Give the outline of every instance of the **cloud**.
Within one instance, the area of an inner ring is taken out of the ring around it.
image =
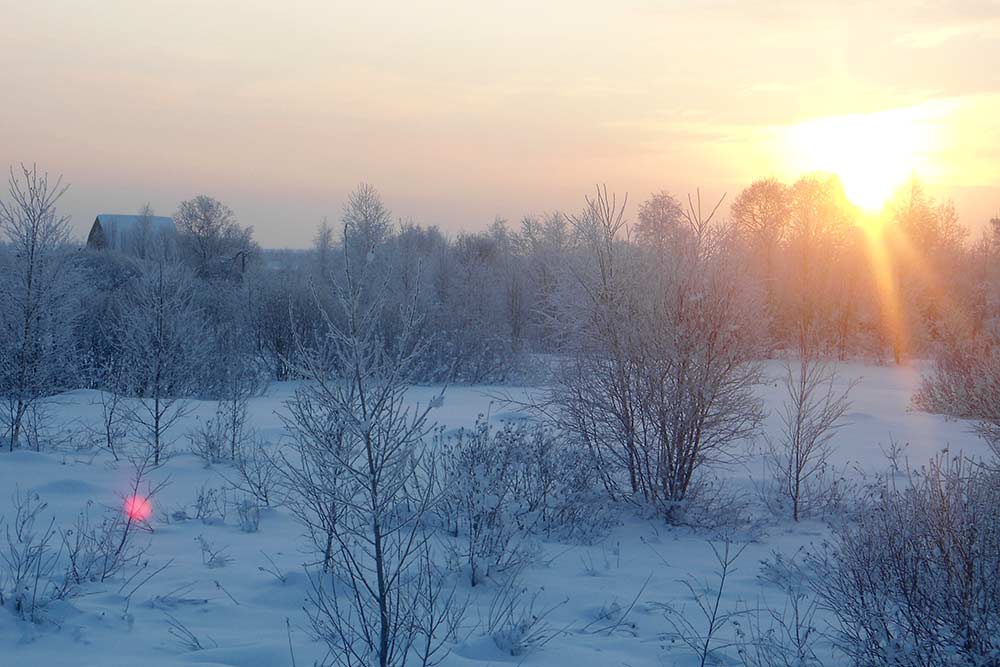
[[[928,49],[940,47],[956,39],[969,37],[981,39],[1000,36],[1000,24],[988,22],[983,23],[945,26],[928,30],[918,30],[905,33],[895,39],[894,43],[899,45],[917,49]]]

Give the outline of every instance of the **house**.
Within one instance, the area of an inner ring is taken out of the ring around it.
[[[171,217],[136,214],[102,214],[96,217],[87,239],[87,247],[104,250],[113,250],[146,259],[155,247],[170,248],[175,244],[176,228]]]

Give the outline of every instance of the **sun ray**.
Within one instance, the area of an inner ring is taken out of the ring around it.
[[[906,316],[911,309],[906,305],[902,286],[904,281],[928,295],[931,302],[938,304],[940,312],[950,318],[958,318],[958,326],[968,326],[968,313],[956,302],[946,276],[942,274],[897,226],[888,223],[888,211],[879,215],[868,215],[867,220],[875,220],[862,225],[865,235],[868,260],[874,280],[882,315],[884,333],[897,356],[897,362],[911,350],[913,345],[911,325]]]

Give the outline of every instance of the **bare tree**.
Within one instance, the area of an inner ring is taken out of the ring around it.
[[[104,445],[112,455],[117,462],[119,458],[118,448],[127,433],[124,405],[124,399],[128,388],[126,383],[128,374],[124,366],[123,359],[110,359],[97,370],[97,380],[100,391],[99,400],[101,408],[101,427],[103,432],[100,436]]]
[[[255,251],[251,228],[241,228],[232,210],[220,201],[205,195],[200,195],[192,199],[181,203],[174,217],[179,233],[179,240],[186,259],[190,262],[198,276],[202,278],[222,277],[235,274],[242,275],[248,254]]]
[[[0,203],[0,229],[8,245],[0,285],[0,394],[3,398],[4,408],[0,416],[5,430],[4,436],[10,451],[19,445],[26,415],[36,401],[57,391],[72,366],[72,326],[78,311],[74,293],[74,271],[67,245],[69,235],[68,218],[57,213],[56,204],[67,188],[59,179],[50,184],[48,175],[22,165],[17,171],[11,169],[8,184],[8,199]]]
[[[665,249],[673,245],[675,235],[683,232],[686,225],[685,220],[685,212],[680,202],[672,195],[664,191],[653,195],[640,205],[638,212],[638,222],[635,229],[636,237],[639,242],[658,248]]]
[[[844,424],[843,418],[850,406],[848,395],[856,382],[849,383],[846,389],[840,390],[835,387],[837,376],[834,369],[824,361],[805,349],[797,364],[786,363],[784,385],[786,399],[780,410],[781,430],[777,440],[769,440],[765,456],[771,474],[778,483],[781,495],[790,501],[793,520],[798,522],[803,513],[812,509],[812,505],[829,499],[830,487],[827,476],[832,438]]]
[[[387,240],[391,227],[391,214],[383,202],[377,190],[369,184],[363,182],[351,194],[343,212],[344,233],[343,238],[344,247],[355,267],[360,267],[370,253]]]
[[[757,348],[756,302],[735,275],[725,254],[728,230],[715,228],[696,202],[690,198],[683,234],[676,234],[666,263],[659,252],[652,258],[621,238],[625,226],[623,209],[601,189],[584,214],[573,219],[574,229],[588,252],[586,264],[576,267],[559,303],[561,332],[572,356],[562,367],[549,398],[547,414],[589,446],[603,472],[605,485],[612,494],[641,499],[654,505],[670,520],[681,520],[681,508],[699,488],[699,476],[706,464],[732,460],[735,443],[754,434],[762,411],[752,391],[761,371],[755,360]]]
[[[319,226],[313,240],[313,250],[317,276],[321,281],[325,281],[329,279],[331,274],[335,236],[334,230],[329,224],[325,217],[323,221]]]
[[[681,581],[696,604],[697,612],[665,603],[654,603],[654,607],[661,609],[671,629],[668,635],[672,642],[678,642],[696,655],[700,667],[716,663],[717,653],[735,645],[736,641],[718,636],[729,623],[738,626],[736,619],[747,614],[744,610],[729,611],[721,607],[727,581],[736,571],[735,564],[747,547],[746,543],[738,545],[726,538],[720,547],[712,542],[708,542],[718,567],[714,573],[719,580],[714,586],[707,581],[701,582],[691,577]]]
[[[433,405],[410,407],[404,394],[428,342],[420,336],[419,318],[412,301],[403,306],[402,325],[390,346],[381,338],[379,322],[387,296],[384,283],[369,297],[368,262],[356,268],[345,248],[345,275],[338,287],[339,318],[323,312],[326,337],[320,352],[302,351],[302,372],[308,380],[290,404],[288,424],[294,438],[294,451],[283,457],[287,477],[297,485],[292,491],[328,533],[327,572],[315,575],[308,610],[315,633],[329,645],[334,660],[343,665],[404,665],[421,642],[425,656],[427,639],[421,623],[428,597],[428,552],[424,521],[432,505],[432,468],[424,465],[424,439],[431,429],[427,416]]]
[[[756,181],[740,193],[731,206],[731,217],[740,232],[746,236],[757,261],[756,267],[765,287],[768,315],[775,316],[778,308],[776,288],[776,257],[789,223],[790,207],[788,188],[782,183],[773,178]]]
[[[153,453],[154,464],[159,465],[168,442],[170,428],[186,413],[186,397],[192,389],[203,354],[203,325],[200,314],[193,305],[194,289],[191,281],[180,268],[159,262],[151,267],[139,280],[131,297],[119,312],[116,324],[122,343],[122,355],[125,360],[130,390],[140,399],[126,405],[126,418]]]

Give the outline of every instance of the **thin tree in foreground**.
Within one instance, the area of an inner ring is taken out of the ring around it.
[[[193,304],[194,290],[191,281],[179,268],[159,262],[151,267],[140,279],[131,298],[120,311],[117,323],[131,391],[140,399],[126,405],[126,418],[137,431],[138,436],[152,452],[154,465],[160,464],[169,441],[170,428],[186,413],[187,402],[181,397],[190,395],[203,355],[204,328],[200,314]]]
[[[3,397],[4,408],[0,417],[9,451],[17,447],[24,431],[26,417],[38,400],[56,392],[71,362],[73,322],[77,314],[72,265],[67,245],[69,235],[68,218],[57,213],[56,204],[68,186],[63,186],[60,178],[50,184],[48,175],[22,165],[18,170],[11,170],[8,185],[8,199],[0,202],[0,229],[7,246],[0,273],[0,393]]]
[[[427,595],[427,591],[440,589],[440,578],[432,564],[424,520],[432,505],[431,468],[425,464],[425,438],[432,428],[427,416],[434,403],[412,408],[404,395],[428,343],[418,335],[421,329],[413,300],[402,307],[400,329],[390,344],[383,340],[378,325],[388,295],[384,283],[373,290],[367,275],[368,263],[356,269],[350,252],[345,252],[345,276],[338,288],[339,318],[323,312],[326,333],[323,348],[315,354],[302,349],[303,373],[308,381],[291,401],[288,425],[295,441],[293,451],[284,456],[284,466],[297,502],[315,515],[311,521],[328,533],[324,572],[315,575],[308,609],[315,634],[327,643],[336,662],[343,665],[403,665],[416,656],[418,661],[437,652],[423,649],[442,645],[443,639],[425,621],[439,617],[425,609],[427,599],[451,600],[450,596]]]
[[[817,357],[804,346],[798,363],[788,363],[785,367],[784,388],[786,392],[786,399],[780,410],[781,428],[777,441],[769,441],[765,457],[772,476],[778,481],[780,494],[790,502],[794,521],[799,521],[804,512],[812,509],[811,505],[829,500],[831,487],[826,475],[832,450],[831,441],[838,430],[844,426],[844,416],[850,407],[849,394],[856,382],[852,382],[842,391],[835,386],[837,375],[829,363]]]

